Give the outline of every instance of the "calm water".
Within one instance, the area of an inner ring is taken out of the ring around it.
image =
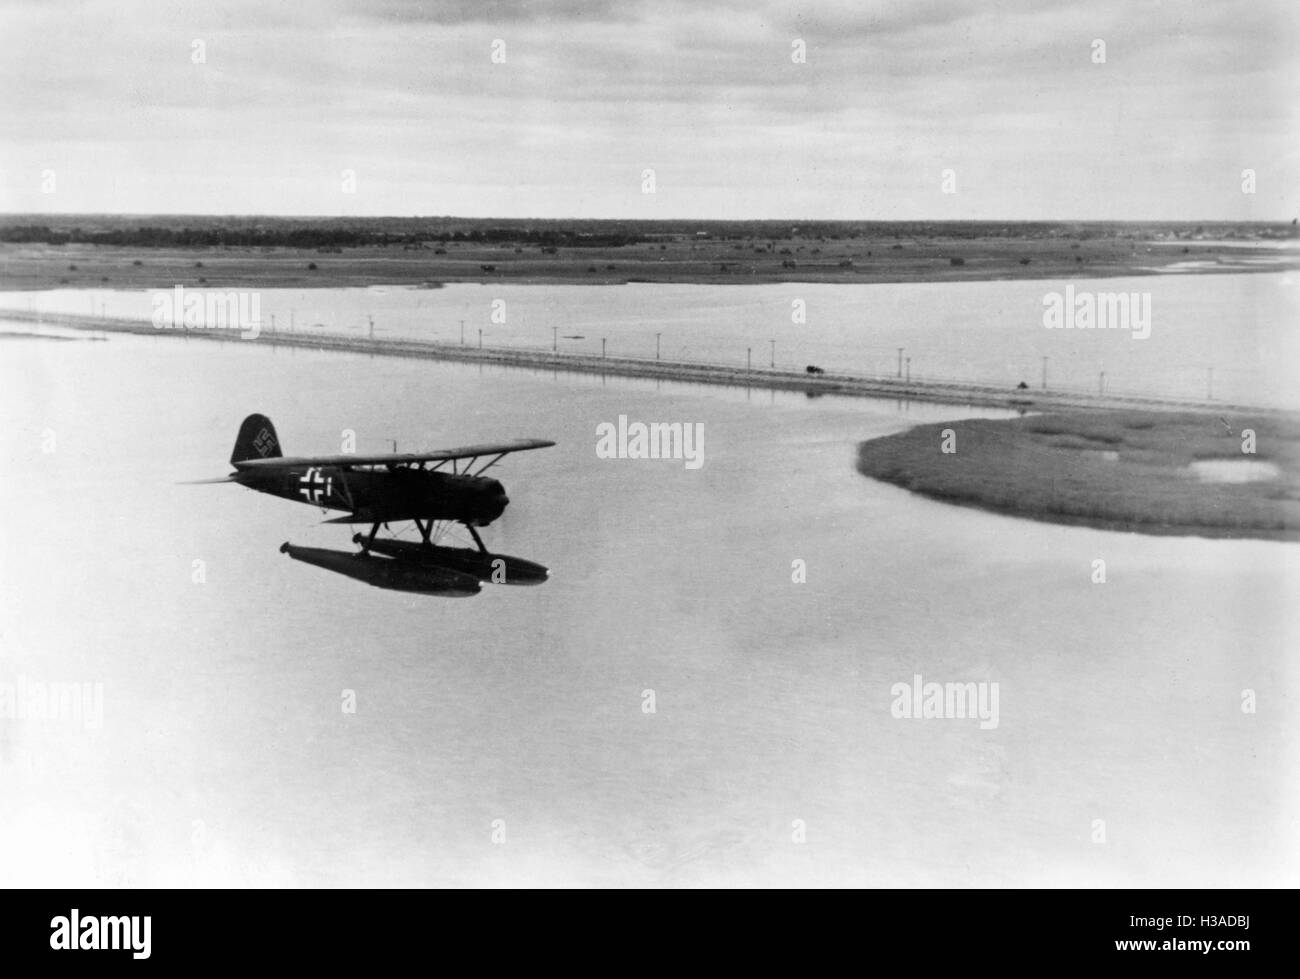
[[[1300,549],[1293,545],[1143,537],[1029,523],[931,503],[856,474],[856,442],[963,410],[516,372],[270,348],[114,337],[105,342],[1,339],[0,679],[102,682],[105,715],[98,731],[59,721],[0,719],[0,885],[21,884],[942,884],[1295,885],[1297,878],[1294,703]],[[286,559],[280,541],[343,547],[351,531],[319,525],[320,512],[229,486],[179,486],[178,481],[223,475],[239,420],[254,409],[271,415],[288,452],[337,451],[342,429],[355,429],[359,448],[413,448],[525,435],[556,438],[558,447],[512,458],[497,470],[514,501],[488,545],[551,565],[551,583],[454,601],[389,594]],[[595,427],[622,414],[645,421],[703,422],[705,465],[596,459]],[[1000,726],[982,731],[974,720],[895,720],[890,686],[924,679],[1000,683]],[[1090,582],[1094,559],[1107,561],[1107,584]],[[357,714],[341,712],[343,689],[357,691]],[[792,561],[807,561],[807,583],[791,583]],[[1240,711],[1245,688],[1257,692],[1258,713]],[[654,690],[657,713],[642,713],[644,690]]]
[[[1198,276],[1178,275],[1071,281],[1075,291],[1151,293],[1151,335],[1139,341],[1128,331],[1047,330],[1043,324],[1045,294],[1064,293],[1067,283],[1050,281],[841,285],[786,284],[737,286],[639,284],[599,286],[453,284],[440,289],[382,288],[260,291],[263,330],[316,329],[366,336],[373,318],[376,337],[412,336],[460,342],[477,345],[481,328],[484,344],[599,353],[604,337],[608,354],[653,357],[657,343],[664,358],[717,362],[802,368],[805,364],[895,376],[901,346],[912,376],[1039,386],[1045,357],[1051,386],[1093,391],[1105,380],[1107,390],[1226,400],[1300,408],[1300,387],[1293,382],[1300,359],[1300,273],[1279,272]],[[153,293],[65,290],[40,294],[0,293],[0,308],[38,308],[149,319]]]

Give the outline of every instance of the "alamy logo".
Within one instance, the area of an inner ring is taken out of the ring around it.
[[[687,470],[699,469],[703,464],[703,423],[628,422],[627,415],[619,415],[617,424],[602,421],[596,428],[597,441],[596,454],[599,459],[658,459],[683,460]]]
[[[152,323],[156,329],[219,329],[240,330],[242,339],[256,339],[260,333],[261,320],[260,305],[260,293],[241,291],[223,293],[209,290],[187,290],[181,285],[176,285],[171,291],[159,292],[153,296]]]
[[[1143,340],[1149,337],[1151,326],[1151,293],[1095,293],[1088,291],[1075,291],[1073,285],[1067,285],[1064,294],[1056,292],[1047,293],[1042,300],[1045,310],[1043,317],[1044,326],[1049,329],[1115,329],[1130,330],[1132,339]]]
[[[915,674],[910,685],[901,681],[891,686],[891,714],[896,719],[952,719],[979,718],[981,730],[997,729],[999,722],[999,684],[995,682],[972,682],[924,683],[921,674]]]
[[[50,947],[55,950],[131,950],[133,959],[149,959],[151,952],[151,916],[93,916],[81,917],[78,909],[73,908],[68,916],[55,916],[50,923],[51,930]]]
[[[90,683],[50,682],[32,680],[20,673],[15,684],[0,680],[0,720],[46,721],[68,723],[81,726],[85,730],[98,730],[103,724],[103,684],[99,682]]]

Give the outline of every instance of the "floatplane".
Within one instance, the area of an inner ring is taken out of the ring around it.
[[[230,460],[234,473],[198,483],[235,483],[249,489],[328,510],[345,511],[325,523],[369,525],[369,532],[352,536],[359,551],[344,551],[282,543],[280,551],[297,560],[387,589],[432,595],[465,596],[477,594],[484,582],[515,585],[536,585],[548,580],[549,570],[538,563],[488,551],[478,531],[503,515],[509,500],[500,481],[482,474],[509,454],[553,446],[552,440],[528,439],[411,453],[284,456],[273,424],[265,415],[251,414],[242,422]],[[448,547],[437,543],[446,530],[458,524],[466,527],[477,548]],[[380,527],[410,521],[421,535],[418,541],[379,536]]]

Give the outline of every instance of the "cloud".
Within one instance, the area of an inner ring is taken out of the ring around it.
[[[617,0],[441,0],[431,3],[426,0],[360,0],[348,6],[354,15],[364,19],[395,24],[478,25],[503,25],[527,23],[561,23],[568,24],[628,20],[636,16],[642,4]]]
[[[1243,201],[1236,175],[1253,166],[1275,191],[1300,185],[1295,120],[1297,13],[1292,4],[1005,0],[997,4],[708,2],[523,4],[334,0],[310,7],[241,1],[216,8],[193,2],[125,6],[94,0],[84,3],[13,3],[0,14],[0,207],[12,210],[340,211],[490,214],[504,204],[523,214],[589,214],[756,217],[1289,217],[1298,203],[1282,194]],[[357,168],[364,191],[340,201],[336,176],[343,167]],[[641,199],[638,174],[651,165],[666,177],[653,201]],[[937,173],[948,166],[962,174],[956,199],[939,196]],[[36,189],[46,167],[67,173],[54,200]],[[1104,65],[1090,57],[1097,38],[1107,43]],[[504,61],[493,60],[493,41],[504,42]],[[803,42],[807,60],[793,59],[795,41]]]

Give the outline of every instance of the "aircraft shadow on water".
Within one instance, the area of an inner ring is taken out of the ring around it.
[[[363,581],[377,588],[457,598],[477,594],[483,583],[534,585],[548,580],[548,569],[532,561],[488,551],[477,531],[500,517],[510,502],[501,483],[482,474],[508,454],[552,446],[552,441],[527,439],[428,452],[369,455],[351,453],[308,457],[285,457],[270,419],[255,413],[242,422],[230,461],[235,471],[228,476],[199,483],[235,483],[257,491],[326,509],[345,511],[326,523],[371,525],[368,533],[353,535],[358,552],[301,546],[285,542],[279,549],[293,559]],[[437,542],[443,532],[457,524],[465,526],[477,548],[440,546]],[[421,534],[419,542],[378,536],[380,526],[411,521]],[[479,459],[488,460],[474,470]]]

